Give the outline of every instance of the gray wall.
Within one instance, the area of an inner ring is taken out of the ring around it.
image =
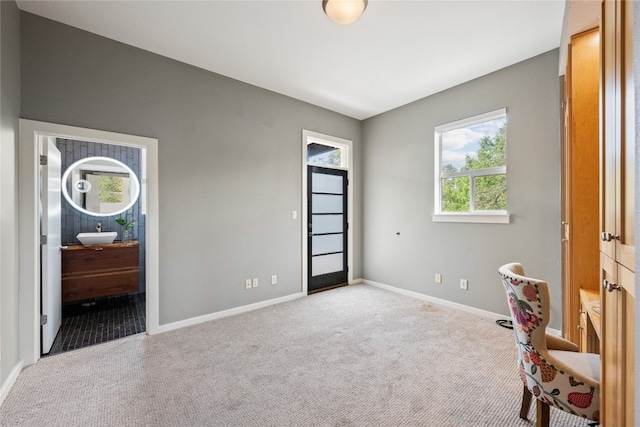
[[[292,210],[301,211],[302,128],[354,141],[355,168],[355,253],[361,251],[360,124],[357,120],[73,28],[23,12],[21,26],[22,118],[159,138],[160,258],[160,325],[294,293],[301,291],[301,222],[290,219]],[[260,278],[260,287],[248,291],[244,289],[244,279],[253,277]],[[357,255],[353,277],[361,277],[362,269]],[[271,274],[278,274],[278,285],[270,285]]]
[[[76,237],[78,233],[95,231],[99,222],[103,231],[114,231],[118,232],[117,240],[121,240],[123,228],[114,219],[122,217],[129,223],[133,222],[132,239],[139,241],[140,279],[140,292],[145,292],[145,251],[146,247],[145,240],[145,230],[146,218],[141,212],[139,199],[132,207],[122,214],[104,217],[99,217],[86,214],[74,208],[62,196],[61,209],[61,242],[80,244]],[[55,144],[61,152],[61,170],[65,171],[70,165],[77,161],[88,157],[99,156],[112,158],[120,161],[130,167],[137,177],[139,184],[141,175],[140,168],[140,149],[132,147],[120,146],[109,144],[80,141],[58,138]]]
[[[363,171],[364,229],[363,276],[367,279],[501,314],[508,314],[506,299],[497,275],[498,267],[508,262],[521,261],[528,275],[548,280],[553,303],[550,327],[561,328],[561,252],[559,232],[560,220],[560,163],[558,87],[558,50],[550,52],[367,120],[363,122]],[[434,126],[505,107],[508,114],[507,154],[508,184],[508,209],[511,214],[511,224],[432,223],[434,183]],[[459,290],[460,278],[469,279],[469,291]],[[434,284],[434,273],[443,274],[443,284]]]
[[[19,300],[18,296],[19,286],[18,231],[17,151],[20,107],[20,56],[19,11],[14,1],[0,1],[0,146],[0,321],[0,385],[4,384],[8,377],[19,361],[19,335],[18,314]]]

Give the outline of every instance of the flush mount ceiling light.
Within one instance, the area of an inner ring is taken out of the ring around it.
[[[333,21],[339,24],[349,24],[357,20],[362,15],[366,8],[369,0],[323,0],[323,9],[327,16]]]

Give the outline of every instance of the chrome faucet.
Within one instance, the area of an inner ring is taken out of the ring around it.
[[[100,232],[98,233],[102,232],[102,225],[101,223],[97,223],[96,228],[97,232]]]

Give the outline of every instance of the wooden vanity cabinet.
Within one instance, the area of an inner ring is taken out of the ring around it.
[[[69,245],[67,250],[62,251],[62,299],[63,303],[136,292],[139,290],[139,244],[134,242],[87,246],[79,245]]]

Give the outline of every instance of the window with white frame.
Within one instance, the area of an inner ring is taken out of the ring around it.
[[[509,223],[507,211],[507,167],[506,162],[507,130],[507,120],[506,109],[497,110],[435,127],[435,186],[434,221],[469,222],[494,222]]]

